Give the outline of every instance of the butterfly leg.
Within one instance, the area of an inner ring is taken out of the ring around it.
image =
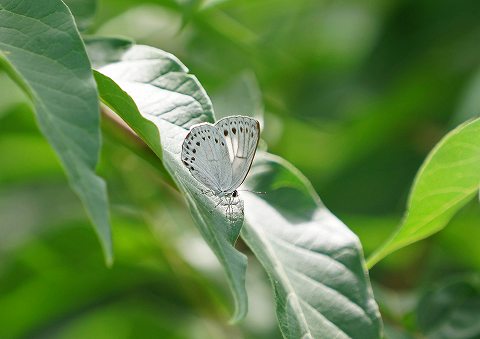
[[[232,199],[230,196],[226,198],[226,204],[225,202],[226,208],[226,218],[229,219],[233,213],[232,207],[231,205]]]
[[[220,198],[219,200],[215,205],[212,210],[210,210],[208,211],[212,214],[214,210],[215,209],[222,203],[222,199]]]

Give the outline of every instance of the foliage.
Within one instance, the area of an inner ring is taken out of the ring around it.
[[[0,3],[1,38],[0,43],[1,53],[0,58],[10,74],[26,91],[34,103],[40,127],[58,154],[69,178],[72,187],[82,201],[93,222],[102,244],[108,266],[113,262],[113,256],[106,190],[104,181],[95,175],[94,171],[97,161],[100,145],[99,113],[98,96],[88,60],[83,45],[67,7],[60,2],[52,2],[47,5],[38,1],[26,1],[22,2],[5,0]]]
[[[478,270],[479,174],[478,65],[479,61],[477,2],[407,3],[337,3],[302,1],[183,1],[157,0],[153,2],[94,0],[37,1],[0,0],[0,177],[0,337],[67,337],[276,338],[381,338],[383,329],[387,338],[473,338],[478,336],[478,275],[470,272]],[[241,195],[246,213],[232,222],[212,198],[199,193],[201,188],[179,161],[180,146],[191,125],[232,114],[253,115],[262,124],[262,141]],[[110,270],[102,265],[101,252],[88,228],[84,208],[93,224],[108,264],[117,259]],[[80,203],[68,189],[63,170]],[[105,184],[96,171],[108,182],[109,204]],[[367,271],[363,251],[369,256]]]

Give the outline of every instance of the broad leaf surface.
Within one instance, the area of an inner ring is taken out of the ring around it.
[[[34,104],[40,129],[58,154],[67,174],[71,186],[80,198],[92,220],[101,242],[108,265],[113,261],[107,194],[104,181],[96,175],[94,171],[98,157],[100,145],[99,112],[98,95],[87,55],[68,8],[60,0],[50,1],[29,0],[23,1],[0,0],[0,60],[9,73],[30,96]]]
[[[417,310],[418,325],[427,338],[436,339],[441,339],[456,338],[460,339],[477,338],[480,336],[480,306],[480,277],[478,274],[444,282],[425,294],[420,301]]]
[[[461,125],[444,137],[437,145],[427,158],[417,174],[410,196],[406,215],[400,228],[385,244],[368,259],[368,266],[372,266],[384,257],[398,249],[425,238],[441,230],[462,207],[478,194],[480,183],[480,118]]]
[[[246,257],[234,248],[234,244],[239,235],[244,218],[239,218],[233,222],[227,220],[223,211],[214,208],[216,201],[200,193],[202,188],[181,162],[180,156],[182,143],[190,127],[196,123],[213,121],[213,112],[210,100],[196,78],[188,73],[188,69],[175,57],[165,52],[148,46],[134,45],[127,41],[112,39],[105,40],[92,40],[88,42],[89,54],[95,66],[104,76],[98,76],[101,99],[131,126],[159,156],[160,144],[162,149],[161,156],[165,166],[179,187],[184,193],[199,230],[222,264],[225,270],[234,295],[235,307],[234,322],[246,316],[248,302],[245,287]],[[145,121],[141,123],[136,109],[129,99],[121,99],[125,94],[117,87],[103,83],[108,81],[105,76],[110,77],[134,100]],[[160,133],[160,138],[145,125],[152,121]],[[117,104],[119,100],[129,104]]]
[[[259,196],[245,192],[241,192],[245,205],[245,223],[242,235],[265,267],[273,282],[277,301],[277,312],[281,328],[286,338],[348,337],[359,338],[379,338],[381,330],[381,323],[376,304],[373,298],[359,241],[355,235],[323,206],[308,182],[290,165],[278,158],[259,152],[253,166],[248,182],[249,188],[268,192]],[[198,82],[188,83],[194,79],[186,73],[186,68],[169,54],[146,46],[137,46],[113,40],[97,40],[89,44],[90,56],[97,56],[99,61],[95,61],[98,70],[111,78],[133,98],[142,115],[155,123],[160,132],[164,163],[186,196],[194,216],[203,235],[224,265],[237,297],[246,298],[244,290],[245,258],[231,247],[243,221],[233,225],[227,221],[223,211],[209,212],[214,202],[198,193],[200,187],[179,162],[179,152],[188,127],[194,122],[211,120],[213,116],[210,101],[200,101],[201,97],[208,99]],[[131,113],[117,112],[121,117],[136,113],[133,109]],[[184,79],[171,83],[171,79],[180,79],[182,74]],[[111,55],[116,55],[119,60],[113,61]],[[198,99],[192,103],[192,97]]]
[[[285,338],[379,338],[382,327],[377,305],[374,300],[364,262],[361,248],[358,238],[340,221],[325,208],[309,183],[294,167],[280,158],[263,152],[258,154],[247,183],[249,189],[266,193],[258,194],[242,192],[245,202],[246,222],[242,230],[242,237],[253,251],[266,269],[272,283],[276,297],[278,322]]]

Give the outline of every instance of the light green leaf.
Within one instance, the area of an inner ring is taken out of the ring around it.
[[[28,0],[24,1],[0,0],[0,60],[9,73],[30,96],[34,104],[40,129],[58,154],[67,174],[71,186],[80,198],[92,220],[101,242],[106,258],[107,264],[112,264],[113,258],[107,196],[104,180],[95,175],[94,169],[97,163],[100,145],[99,114],[98,96],[87,55],[68,8],[60,0],[50,1]]]
[[[248,189],[265,192],[265,194],[241,192],[245,202],[246,222],[242,231],[242,237],[253,251],[267,271],[274,289],[277,307],[277,316],[284,338],[379,338],[381,334],[381,319],[374,299],[367,273],[359,240],[348,228],[325,208],[309,183],[293,166],[280,158],[266,153],[258,153],[247,182]]]
[[[480,183],[480,118],[461,125],[444,137],[436,146],[427,158],[417,174],[410,196],[407,211],[401,226],[392,237],[383,244],[368,260],[368,267],[372,266],[387,255],[403,247],[432,235],[444,228],[457,211],[478,194]]]
[[[234,296],[235,308],[234,321],[243,318],[247,311],[247,298],[245,286],[246,257],[233,247],[238,236],[244,219],[239,217],[235,222],[229,222],[222,211],[214,208],[216,202],[201,193],[201,186],[190,174],[181,161],[180,156],[182,143],[190,127],[194,124],[206,121],[213,122],[213,112],[210,100],[196,78],[188,73],[188,69],[176,58],[172,55],[149,46],[134,45],[130,42],[114,39],[97,39],[88,41],[89,54],[97,69],[104,77],[98,77],[101,99],[128,123],[159,156],[160,143],[163,163],[185,196],[201,234],[217,256],[225,270]],[[135,101],[138,111],[126,97],[113,83],[103,83],[108,81],[105,76],[110,77]],[[153,122],[160,133],[160,139],[147,127],[148,131],[143,129],[149,121]],[[142,126],[137,115],[139,111],[145,120]],[[116,104],[120,100],[128,103]]]
[[[87,30],[92,23],[97,9],[97,0],[64,0],[64,3],[68,6],[74,17],[78,29],[81,31]]]
[[[418,325],[427,338],[436,339],[443,339],[454,338],[461,339],[478,338],[480,335],[480,306],[480,277],[477,273],[469,276],[459,277],[445,281],[438,285],[433,289],[424,294],[419,303],[417,310]]]

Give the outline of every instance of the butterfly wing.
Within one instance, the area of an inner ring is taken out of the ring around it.
[[[250,169],[258,145],[260,130],[259,122],[255,119],[244,116],[234,116],[220,119],[215,125],[219,132],[225,139],[230,158],[232,173],[231,183],[225,191],[232,192],[238,188],[244,181]]]
[[[204,123],[192,127],[190,131],[187,135],[183,143],[181,156],[183,164],[189,169],[194,178],[216,193],[221,192],[230,185],[232,178],[232,167],[230,161],[227,145],[224,138],[214,126],[208,123]]]

